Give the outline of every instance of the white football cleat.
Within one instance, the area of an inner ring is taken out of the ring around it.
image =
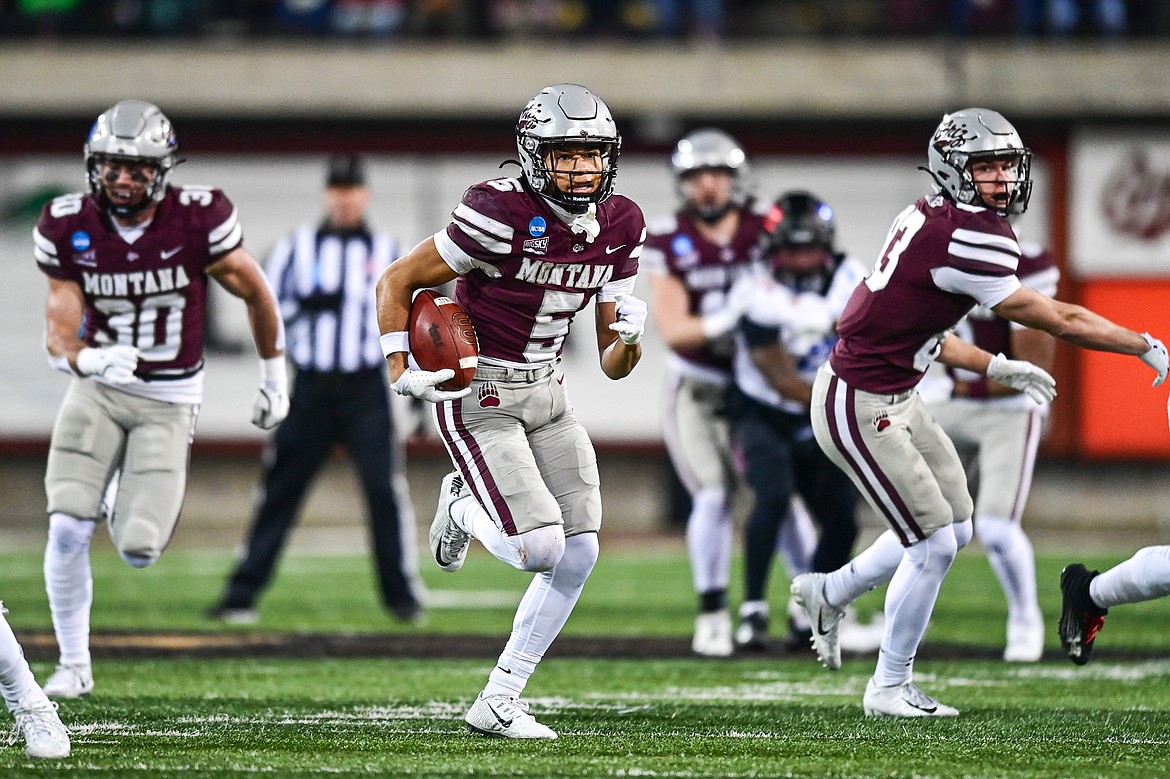
[[[450,511],[452,504],[459,498],[471,493],[466,491],[463,477],[457,470],[445,475],[442,481],[435,515],[429,531],[430,548],[436,562],[441,569],[447,572],[457,571],[463,566],[469,549],[470,535],[456,525]]]
[[[812,632],[811,643],[823,665],[830,670],[840,669],[841,661],[838,627],[845,612],[829,604],[824,598],[824,585],[827,575],[823,573],[809,573],[796,576],[790,586],[790,593],[807,614]]]
[[[695,630],[692,642],[692,649],[696,654],[707,657],[730,657],[733,653],[732,628],[730,613],[726,608],[717,611],[702,613],[697,616],[695,622]]]
[[[18,708],[14,711],[15,723],[9,738],[9,744],[13,744],[22,736],[26,746],[26,755],[31,758],[61,759],[69,757],[71,750],[69,733],[57,714],[57,704],[46,700],[43,704]]]
[[[1003,656],[1004,660],[1010,662],[1037,662],[1042,658],[1044,645],[1044,627],[1042,621],[1015,622],[1009,621],[1007,625],[1007,641]]]
[[[493,737],[520,739],[557,739],[557,733],[538,722],[530,715],[528,702],[501,693],[484,697],[481,693],[464,717],[471,733]]]
[[[59,664],[42,687],[47,697],[70,699],[77,698],[90,694],[94,688],[92,669],[90,665],[71,665]]]
[[[909,680],[901,684],[887,687],[877,685],[872,677],[868,682],[863,701],[864,712],[866,716],[919,717],[955,717],[960,713],[957,709],[943,704],[924,693]]]

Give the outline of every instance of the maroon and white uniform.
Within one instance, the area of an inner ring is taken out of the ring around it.
[[[646,229],[640,208],[625,196],[613,195],[596,208],[601,234],[591,243],[560,220],[544,200],[527,192],[517,179],[494,179],[468,188],[447,229],[434,237],[443,259],[461,276],[455,287],[455,299],[464,307],[476,328],[482,362],[491,365],[529,366],[552,363],[559,357],[574,316],[595,298],[612,303],[616,294],[632,292]]]
[[[675,350],[670,356],[662,397],[663,440],[680,480],[694,497],[702,490],[726,490],[735,478],[730,439],[725,419],[716,412],[722,407],[724,393],[731,380],[734,337],[730,334],[695,348]],[[684,211],[650,225],[643,261],[652,273],[671,275],[681,283],[687,293],[688,313],[699,317],[723,309],[732,281],[759,257],[764,217],[748,209],[740,209],[740,227],[727,244],[716,244],[703,236],[692,217]]]
[[[1007,220],[990,210],[958,204],[938,195],[918,201],[896,217],[874,270],[856,289],[837,327],[841,338],[815,381],[812,411],[815,434],[822,448],[846,472],[906,546],[928,537],[934,529],[971,518],[973,507],[956,450],[914,390],[948,334],[976,304],[992,308],[1018,289],[1019,244]]]
[[[242,244],[242,230],[235,207],[220,190],[201,187],[170,187],[145,230],[119,230],[99,206],[95,196],[78,193],[58,197],[46,206],[34,230],[34,254],[40,270],[53,278],[77,282],[83,292],[85,307],[81,338],[89,346],[125,345],[138,347],[141,355],[135,382],[117,387],[122,391],[156,400],[200,404],[203,393],[203,342],[208,280],[206,268]]]
[[[453,296],[466,309],[478,336],[481,357],[470,396],[436,404],[437,424],[451,458],[480,504],[507,535],[516,535],[543,525],[563,523],[566,536],[599,529],[601,521],[599,480],[593,447],[573,412],[557,364],[574,317],[592,300],[612,303],[617,295],[632,293],[646,231],[641,209],[625,196],[613,194],[597,207],[596,219],[601,231],[592,242],[560,218],[544,199],[531,193],[516,179],[495,179],[468,188],[446,229],[433,236],[441,257],[459,275]]]

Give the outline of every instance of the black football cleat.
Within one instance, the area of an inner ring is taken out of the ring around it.
[[[1100,572],[1088,570],[1084,565],[1078,563],[1065,566],[1061,575],[1062,609],[1059,624],[1059,635],[1062,647],[1076,665],[1088,664],[1097,633],[1102,629],[1107,611],[1093,603],[1089,593],[1089,584]]]

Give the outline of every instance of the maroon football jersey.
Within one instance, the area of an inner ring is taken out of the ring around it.
[[[687,291],[689,313],[700,316],[721,308],[735,275],[760,257],[760,238],[763,231],[763,216],[748,209],[742,209],[739,229],[727,245],[712,243],[701,234],[693,218],[685,212],[680,212],[677,217],[660,225],[652,225],[646,244],[645,262],[679,279]],[[698,348],[676,350],[677,354],[688,362],[730,373],[733,350],[731,338]]]
[[[243,243],[236,209],[221,190],[197,187],[169,187],[150,224],[133,243],[127,243],[98,204],[96,197],[79,193],[58,197],[46,205],[34,231],[34,252],[39,268],[52,278],[75,281],[82,289],[85,304],[81,338],[88,346],[126,345],[138,347],[141,357],[136,374],[146,381],[182,378],[196,374],[202,367],[204,323],[208,279],[205,268]]]
[[[973,309],[956,330],[956,334],[992,354],[1002,353],[1009,358],[1015,358],[1011,348],[1011,334],[1016,325],[996,315],[988,309],[980,306]],[[1055,297],[1059,273],[1049,251],[1037,243],[1022,243],[1017,275],[1022,285],[1036,290],[1049,297]],[[984,397],[988,395],[987,384],[988,380],[985,376],[963,371],[960,376],[969,384],[968,394],[972,397]]]
[[[829,358],[833,371],[850,385],[869,392],[894,393],[916,386],[939,350],[946,334],[978,303],[994,307],[1019,287],[1015,274],[1020,252],[1014,232],[1006,219],[987,209],[958,205],[940,196],[920,199],[896,218],[874,269],[855,290],[839,322],[840,339]]]
[[[475,327],[482,357],[512,364],[548,363],[559,356],[573,319],[608,283],[635,278],[646,232],[642,211],[633,201],[615,193],[598,206],[596,217],[601,231],[592,243],[561,221],[544,199],[528,192],[517,179],[495,179],[468,188],[445,231],[435,236],[441,255],[460,274],[453,297],[465,308]]]

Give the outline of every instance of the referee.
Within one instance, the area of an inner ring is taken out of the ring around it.
[[[343,445],[356,467],[366,499],[382,601],[393,616],[407,623],[423,619],[423,588],[418,576],[415,519],[410,504],[387,394],[386,363],[378,339],[374,286],[384,268],[401,253],[399,243],[387,233],[371,232],[364,218],[371,197],[360,157],[337,154],[329,160],[324,199],[326,217],[320,225],[305,225],[277,243],[267,263],[267,276],[278,297],[287,333],[287,354],[296,370],[289,415],[277,430],[264,454],[265,469],[258,505],[248,536],[246,553],[229,578],[223,598],[207,612],[211,618],[246,625],[257,620],[256,602],[268,582],[311,482],[337,444]]]

